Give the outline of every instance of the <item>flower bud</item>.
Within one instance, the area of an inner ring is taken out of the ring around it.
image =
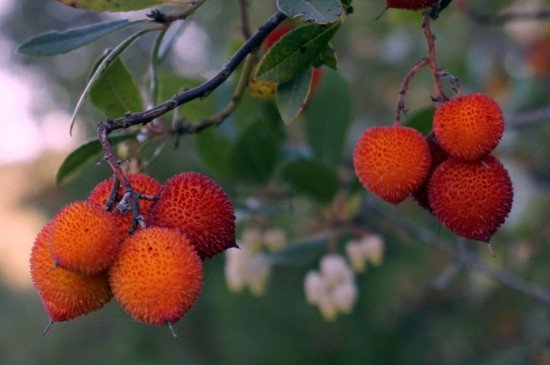
[[[309,271],[306,275],[304,282],[304,286],[306,297],[307,302],[310,304],[318,304],[323,296],[325,295],[326,290],[324,281],[320,274],[316,271]]]
[[[270,265],[265,259],[260,256],[257,256],[249,262],[247,276],[249,289],[253,295],[259,296],[263,294],[265,290],[267,282],[271,269]]]
[[[382,261],[384,252],[384,243],[382,237],[378,235],[366,235],[362,240],[362,244],[364,252],[366,257],[369,262],[376,266],[380,265]]]
[[[321,273],[323,277],[325,283],[329,289],[333,288],[342,283],[348,282],[352,280],[353,274],[347,263],[343,257],[339,255],[333,254],[328,254],[321,259],[320,265]]]
[[[345,247],[347,257],[351,264],[354,271],[359,272],[364,272],[366,268],[366,257],[364,248],[361,241],[357,241],[353,240],[348,243]]]
[[[261,252],[262,240],[262,234],[259,228],[246,228],[241,235],[241,240],[243,245],[247,246],[251,253],[254,254]]]
[[[263,241],[265,245],[269,251],[274,252],[281,250],[286,244],[286,235],[284,231],[280,229],[271,229],[264,232],[263,237]]]
[[[337,310],[343,313],[350,313],[354,305],[357,298],[357,288],[354,282],[347,282],[347,283],[340,285],[333,290],[332,294],[332,299]]]

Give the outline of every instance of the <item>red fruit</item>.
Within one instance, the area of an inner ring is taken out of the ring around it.
[[[323,75],[323,71],[321,67],[316,67],[314,68],[313,69],[313,73],[312,78],[311,85],[310,96],[316,90],[320,82]]]
[[[430,205],[436,217],[450,230],[460,236],[470,239],[488,242],[508,215],[512,207],[513,195],[512,183],[507,172],[498,159],[488,154],[482,161],[468,161],[451,158],[441,164],[434,172],[429,183],[429,195]]]
[[[275,43],[283,36],[295,28],[285,24],[282,24],[278,26],[267,35],[262,44],[262,48],[265,52],[266,51],[272,47],[274,43]]]
[[[476,160],[485,155],[489,154],[498,144],[502,136],[504,128],[504,120],[500,106],[494,100],[483,94],[471,94],[466,96],[446,102],[436,110],[433,121],[434,132],[443,149],[447,151],[450,155],[461,159]]]
[[[368,130],[359,138],[354,151],[354,169],[361,183],[373,194],[389,202],[396,204],[402,201],[410,194],[420,187],[427,175],[431,162],[430,150],[427,142],[418,130],[408,127],[394,126],[392,127],[375,127]]]
[[[194,246],[202,259],[210,258],[228,248],[236,247],[235,234],[235,217],[233,207],[227,195],[217,183],[207,177],[195,172],[186,172],[174,176],[164,184],[157,200],[150,212],[148,224],[158,226],[179,229],[190,241]]]
[[[132,187],[136,193],[149,196],[157,196],[159,193],[161,188],[161,184],[153,178],[145,174],[142,173],[138,174],[128,174],[127,177]],[[113,184],[113,179],[111,178],[100,182],[92,192],[88,200],[104,208],[106,202],[110,195]],[[131,212],[123,215],[118,210],[113,210],[111,214],[115,221],[121,233],[125,236],[128,234],[132,226],[132,222],[133,218]],[[140,199],[140,214],[146,219],[150,208],[153,204],[153,200]],[[123,186],[121,185],[118,192],[119,196],[122,197],[123,193]]]
[[[115,298],[129,315],[137,321],[158,325],[170,325],[176,322],[191,309],[199,297],[203,281],[203,272],[202,261],[188,239],[176,230],[172,229],[156,227],[149,227],[133,234],[125,239],[119,256],[109,271],[109,279]]]
[[[412,195],[416,202],[421,206],[431,212],[428,195],[428,186],[429,180],[433,172],[441,163],[449,158],[449,156],[441,147],[438,142],[435,138],[431,138],[428,142],[430,150],[431,156],[431,165],[429,170],[428,175],[424,182]]]
[[[429,7],[436,3],[439,0],[386,0],[386,8],[406,9],[415,11]]]
[[[51,230],[51,224],[47,224],[38,235],[33,246],[30,259],[30,268],[32,281],[42,300],[44,306],[52,322],[66,321],[99,309],[111,299],[112,295],[108,282],[106,271],[91,275],[78,274],[55,266],[55,262],[50,253],[48,243]]]
[[[115,259],[120,248],[121,235],[111,215],[95,204],[87,201],[79,201],[66,206],[55,215],[51,222],[51,232],[49,236],[49,248],[53,258],[58,265],[68,270],[85,274],[93,274],[107,269]]]

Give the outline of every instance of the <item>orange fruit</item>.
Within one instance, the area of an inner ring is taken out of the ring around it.
[[[50,253],[48,246],[49,237],[51,233],[51,224],[47,224],[38,235],[33,246],[30,259],[30,268],[32,281],[42,300],[44,306],[52,322],[66,321],[102,308],[112,297],[106,271],[90,275],[75,273],[55,266],[55,262]]]
[[[468,161],[451,158],[441,163],[434,172],[429,183],[429,201],[434,214],[449,230],[458,235],[469,239],[487,242],[498,229],[508,215],[512,207],[513,195],[512,183],[507,172],[498,159],[488,154],[482,161]]]
[[[162,185],[155,179],[143,173],[126,175],[132,188],[138,194],[150,196],[158,196]],[[88,200],[102,207],[104,207],[113,187],[113,178],[109,178],[101,182],[94,188],[89,197]],[[120,231],[123,235],[127,235],[132,226],[133,217],[131,212],[122,215],[118,210],[113,210],[111,213]],[[140,213],[146,220],[149,210],[155,201],[146,199],[140,199]],[[122,184],[118,189],[119,199],[122,198],[124,192]]]
[[[59,266],[71,271],[87,274],[96,273],[107,269],[115,259],[120,248],[121,234],[111,214],[95,204],[88,201],[78,201],[66,206],[55,215],[51,222],[51,232],[49,236],[49,248],[54,260]]]
[[[428,142],[430,150],[431,156],[431,163],[428,175],[424,182],[412,195],[415,201],[422,207],[426,209],[431,212],[431,209],[429,204],[428,191],[429,180],[434,170],[444,161],[450,157],[441,147],[438,142],[435,138],[431,138]]]
[[[425,179],[429,170],[431,162],[430,148],[421,133],[411,127],[393,126],[391,127],[373,127],[364,132],[355,146],[353,158],[355,172],[362,184],[373,194],[396,205],[421,186]]]
[[[442,148],[452,156],[462,159],[475,160],[490,153],[498,144],[502,136],[504,128],[504,118],[500,107],[494,100],[483,94],[472,94],[443,103],[436,111],[433,120],[434,133]]]
[[[109,280],[115,298],[125,311],[133,318],[138,321],[150,324],[170,326],[177,321],[191,309],[199,297],[203,281],[203,271],[202,262],[194,248],[186,237],[176,230],[158,227],[148,227],[129,236],[123,241],[122,248],[117,259],[109,271]]]
[[[202,259],[210,258],[228,248],[236,247],[235,232],[235,216],[233,206],[224,190],[210,178],[195,172],[185,172],[174,176],[165,182],[157,200],[150,211],[148,224],[154,226],[176,228],[189,239],[196,249]]]

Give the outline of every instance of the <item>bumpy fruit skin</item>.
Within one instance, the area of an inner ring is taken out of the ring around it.
[[[423,9],[431,6],[439,0],[386,0],[386,8],[406,9],[414,11]]]
[[[193,172],[185,172],[174,176],[165,182],[162,188],[158,199],[151,209],[148,224],[151,225],[179,229],[190,241],[195,247],[199,255],[203,259],[212,257],[231,247],[237,247],[235,237],[235,216],[233,206],[224,190],[215,182],[206,176]]]
[[[421,186],[427,175],[431,162],[430,150],[427,142],[418,130],[408,127],[394,126],[392,127],[374,127],[364,132],[357,142],[353,156],[355,172],[362,184],[373,194],[396,205]]]
[[[113,296],[109,285],[106,271],[91,275],[78,274],[55,266],[55,262],[50,253],[48,243],[50,232],[50,224],[47,224],[38,235],[33,246],[30,259],[30,268],[32,281],[42,300],[44,306],[52,322],[66,321],[102,308]]]
[[[132,187],[136,193],[149,196],[157,196],[159,193],[162,185],[155,179],[143,173],[126,175]],[[101,207],[104,207],[106,202],[110,195],[113,184],[113,179],[111,178],[101,182],[94,188],[89,197],[88,200],[96,204]],[[132,220],[133,218],[131,212],[123,215],[115,209],[111,214],[117,225],[120,231],[124,236],[128,235],[132,225]],[[146,220],[149,210],[155,201],[144,199],[140,199],[140,213]],[[118,193],[121,197],[123,193],[123,186],[120,186]],[[139,230],[139,224],[137,228]]]
[[[490,153],[498,144],[502,136],[504,128],[504,118],[500,107],[492,98],[480,93],[469,95],[449,101],[441,105],[436,111],[433,120],[434,133],[441,145],[451,156],[468,160],[475,160]]]
[[[133,234],[125,239],[119,256],[109,271],[109,280],[115,298],[126,312],[134,319],[141,322],[158,325],[169,325],[175,323],[191,309],[199,297],[203,281],[203,271],[202,262],[194,248],[186,237],[176,230],[158,227],[149,227]]]
[[[56,263],[61,267],[74,272],[86,274],[93,274],[107,269],[115,259],[120,248],[121,234],[111,215],[95,204],[88,201],[79,201],[66,206],[55,215],[51,222],[51,233],[49,237],[49,249]]]
[[[488,154],[482,161],[468,161],[451,158],[442,163],[434,172],[429,183],[429,195],[430,205],[436,217],[451,231],[460,236],[470,239],[488,242],[508,215],[512,207],[513,195],[512,183],[507,172],[498,159]]]
[[[429,180],[433,172],[442,162],[446,160],[450,157],[447,152],[444,151],[439,144],[439,143],[435,138],[431,138],[428,142],[430,150],[431,156],[431,165],[429,170],[428,175],[424,182],[412,195],[415,201],[422,207],[431,212],[428,195],[428,190]]]

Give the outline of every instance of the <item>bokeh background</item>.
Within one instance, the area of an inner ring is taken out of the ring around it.
[[[17,46],[35,34],[125,17],[143,18],[145,11],[122,14],[98,14],[70,8],[55,1],[7,0],[0,1],[0,363],[5,365],[60,364],[504,364],[550,363],[550,305],[510,289],[467,266],[440,289],[432,285],[452,259],[375,215],[364,227],[385,237],[384,263],[355,276],[359,296],[352,312],[328,323],[316,307],[306,303],[303,285],[305,273],[318,267],[319,255],[297,265],[274,265],[263,296],[231,292],[226,286],[223,255],[206,262],[204,292],[193,310],[175,326],[179,339],[173,339],[166,328],[135,323],[112,301],[102,310],[67,323],[56,323],[44,337],[40,334],[49,321],[29,278],[28,259],[35,235],[57,210],[71,201],[85,199],[98,182],[110,176],[108,167],[91,162],[62,186],[55,186],[55,172],[69,152],[93,137],[94,125],[104,117],[88,102],[80,111],[74,136],[69,137],[68,122],[94,60],[124,37],[123,31],[65,55],[48,58],[29,58],[16,54]],[[496,153],[510,171],[516,193],[512,214],[492,242],[497,258],[492,258],[483,244],[468,242],[464,245],[487,266],[501,269],[550,289],[550,208],[550,112],[550,19],[514,22],[501,25],[480,24],[454,4],[434,23],[439,65],[460,78],[464,92],[486,92],[501,104],[509,125]],[[332,42],[339,56],[340,72],[350,85],[354,118],[344,151],[348,163],[355,140],[368,125],[386,125],[392,123],[399,86],[406,73],[426,52],[418,14],[391,10],[377,20],[385,1],[354,1],[354,11]],[[211,0],[186,23],[165,66],[168,71],[187,77],[209,77],[223,65],[240,34],[237,2]],[[195,137],[190,136],[178,150],[153,144],[148,156],[156,156],[147,171],[162,182],[179,171],[194,169],[215,175],[238,204],[258,191],[252,186],[242,187],[237,178],[218,175],[201,161],[194,149]],[[411,201],[394,208],[384,205],[390,212],[427,229],[451,244],[460,243]],[[480,12],[490,14],[511,10],[550,9],[549,0],[497,1],[472,0],[467,3]],[[425,70],[412,81],[406,101],[412,117],[430,107],[431,79]],[[147,82],[147,62],[153,38],[146,35],[123,58],[140,86]],[[249,1],[252,26],[258,27],[274,9],[273,0]],[[288,213],[276,222],[293,239],[301,218]],[[210,97],[213,109],[224,105],[231,93],[226,85]],[[525,125],[523,117],[534,110],[545,116]],[[294,142],[301,140],[300,120],[291,129]]]

